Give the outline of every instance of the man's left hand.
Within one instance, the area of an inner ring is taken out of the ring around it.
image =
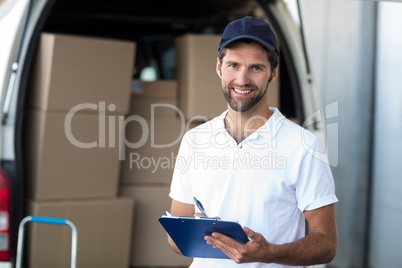
[[[260,234],[248,228],[244,228],[245,232],[250,239],[246,244],[239,243],[231,238],[219,233],[214,233],[210,236],[204,236],[208,244],[220,249],[229,257],[237,263],[252,262],[279,263],[279,264],[305,266],[326,263],[330,262],[335,257],[337,246],[337,234],[335,220],[335,212],[334,203],[326,206],[304,212],[309,227],[308,234],[304,237],[292,242],[279,245],[270,243]]]
[[[212,236],[205,236],[205,241],[212,246],[221,250],[230,258],[237,263],[256,262],[268,262],[269,253],[273,245],[268,242],[261,234],[254,231],[244,226],[244,230],[246,234],[251,240],[245,244],[240,243],[229,237],[225,235],[215,232],[210,235]]]

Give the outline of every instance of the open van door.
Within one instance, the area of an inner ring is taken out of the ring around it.
[[[297,117],[300,124],[313,132],[320,137],[323,143],[325,143],[324,126],[325,125],[324,118],[321,119],[320,108],[321,110],[318,92],[315,85],[313,75],[309,68],[308,55],[306,55],[304,41],[302,38],[302,29],[297,25],[283,1],[260,0],[259,2],[267,14],[268,20],[274,29],[280,45],[281,59],[281,64],[286,66],[290,85],[294,95],[294,103]]]
[[[0,134],[0,161],[1,165],[0,170],[0,202],[2,206],[1,218],[2,232],[0,236],[0,267],[11,267],[13,256],[15,252],[15,245],[18,223],[22,216],[22,203],[23,199],[22,190],[22,185],[18,179],[18,166],[15,155],[16,155],[14,144],[15,138],[16,108],[15,110],[21,71],[21,67],[20,63],[24,62],[24,55],[22,51],[23,42],[29,10],[29,1],[4,1],[0,6],[0,35],[2,38],[0,45],[0,99],[1,107],[0,111],[1,115]],[[13,189],[16,193],[11,193]]]

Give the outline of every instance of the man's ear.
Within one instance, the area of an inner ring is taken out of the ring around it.
[[[273,71],[271,75],[271,81],[269,82],[273,82],[278,77],[279,67],[278,65]]]
[[[220,79],[221,77],[222,79],[221,67],[221,63],[218,57],[217,56],[217,60],[216,71]]]

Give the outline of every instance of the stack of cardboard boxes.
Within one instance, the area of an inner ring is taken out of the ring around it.
[[[162,80],[151,82],[134,81],[129,115],[133,116],[138,115],[145,119],[148,130],[148,139],[144,145],[138,148],[127,148],[125,159],[122,163],[120,195],[135,197],[136,201],[136,210],[131,259],[131,266],[189,266],[191,259],[175,254],[168,245],[166,233],[157,220],[161,215],[170,210],[171,200],[168,196],[176,158],[182,137],[185,131],[223,112],[227,108],[221,92],[220,82],[215,70],[217,51],[220,35],[185,35],[176,39],[176,68],[177,80],[171,81]],[[127,124],[126,135],[131,145],[139,141],[144,134],[144,130],[138,122],[132,123]]]
[[[27,194],[26,214],[66,218],[75,223],[78,229],[78,267],[128,267],[131,242],[130,235],[132,229],[134,208],[134,199],[117,197],[120,167],[119,154],[119,128],[117,122],[128,113],[131,76],[134,62],[135,44],[130,42],[69,36],[43,33],[41,37],[32,71],[26,113],[25,134],[26,196]],[[68,227],[31,223],[27,249],[27,261],[30,267],[70,267],[70,231]]]
[[[167,242],[167,235],[157,220],[166,210],[170,210],[169,186],[171,181],[175,160],[185,128],[185,122],[179,115],[177,104],[177,82],[173,80],[160,80],[152,82],[133,81],[130,112],[127,118],[126,133],[125,159],[121,166],[121,181],[120,196],[134,197],[136,201],[135,218],[135,223],[133,227],[131,260],[130,264],[135,267],[182,266],[189,265],[190,259],[176,254],[171,250]]]
[[[176,38],[176,64],[177,80],[162,80],[147,82],[137,80],[131,81],[135,44],[126,42],[48,34],[43,34],[39,46],[32,77],[26,126],[26,137],[28,214],[67,218],[76,223],[79,232],[78,265],[84,267],[132,267],[188,266],[192,259],[175,254],[168,245],[166,233],[157,220],[166,210],[170,210],[171,200],[168,195],[175,162],[182,137],[186,130],[218,115],[227,109],[216,68],[217,49],[220,39],[219,35],[187,35]],[[60,226],[41,226],[33,224],[29,246],[30,267],[69,267],[69,231],[67,227],[60,232]],[[270,86],[269,106],[278,106],[279,98],[278,83]]]

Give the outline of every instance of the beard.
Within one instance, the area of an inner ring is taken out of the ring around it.
[[[263,98],[267,91],[269,83],[271,79],[270,79],[267,84],[265,88],[261,89],[259,89],[256,85],[252,84],[248,84],[241,86],[230,83],[223,92],[225,98],[228,104],[234,111],[241,112],[246,112],[248,111],[257,105]],[[235,100],[232,96],[232,88],[237,88],[247,88],[252,89],[252,92],[256,93],[251,97],[247,98],[247,97],[241,100]]]

